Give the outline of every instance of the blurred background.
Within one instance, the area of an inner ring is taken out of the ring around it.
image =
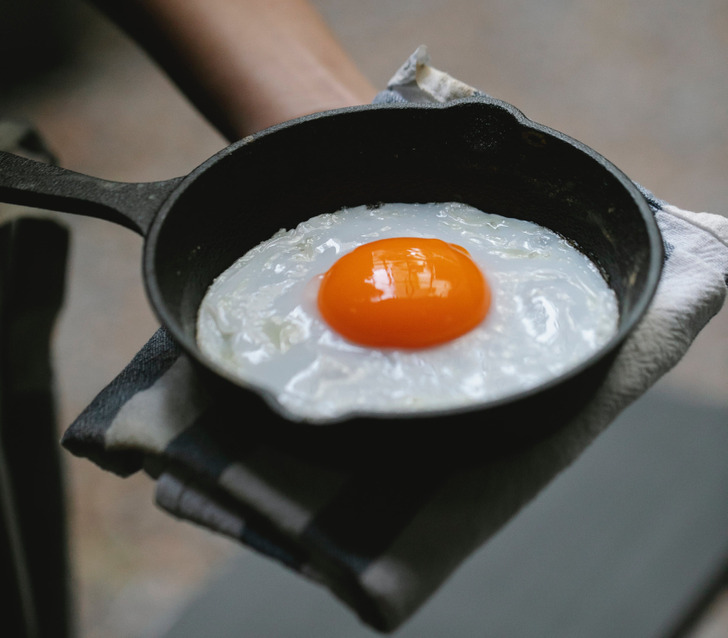
[[[581,0],[317,0],[313,0],[370,80],[381,88],[419,44],[427,44],[433,66],[514,105],[532,119],[569,134],[599,151],[635,180],[668,202],[689,210],[728,214],[728,4],[723,0]],[[65,167],[117,181],[147,181],[183,175],[226,144],[140,49],[94,9],[76,0],[0,0],[0,114],[32,121]],[[245,550],[225,540],[169,517],[154,508],[152,481],[141,475],[122,480],[64,452],[68,480],[71,548],[80,637],[87,638],[153,637],[163,630],[188,598],[227,560]],[[145,300],[140,269],[142,240],[128,230],[96,220],[64,216],[62,220],[72,231],[72,248],[65,306],[55,334],[54,349],[61,430],[65,428],[153,334],[158,325]],[[728,311],[724,310],[705,329],[682,362],[659,383],[667,390],[695,401],[728,406]],[[715,635],[728,636],[727,619]]]

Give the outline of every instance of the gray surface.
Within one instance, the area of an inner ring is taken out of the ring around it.
[[[693,605],[721,567],[728,565],[728,427],[728,411],[675,402],[663,393],[652,392],[633,406],[570,468],[558,477],[539,497],[455,573],[451,579],[396,635],[405,638],[496,636],[583,638],[663,637]],[[319,638],[349,638],[379,635],[362,626],[352,614],[325,591],[261,557],[248,553],[228,566],[181,615],[167,636],[178,638],[194,637],[220,638],[312,636]]]

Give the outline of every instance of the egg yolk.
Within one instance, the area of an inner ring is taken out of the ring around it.
[[[464,248],[438,239],[401,237],[379,240],[362,245],[338,259],[322,278],[318,294],[318,307],[326,322],[339,334],[358,344],[372,347],[423,348],[441,344],[463,335],[479,324],[487,314],[491,298],[490,289],[483,274]]]

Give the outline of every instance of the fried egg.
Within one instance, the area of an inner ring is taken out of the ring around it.
[[[594,264],[562,236],[531,222],[486,213],[462,203],[431,203],[351,207],[311,218],[291,230],[283,230],[249,251],[211,284],[198,313],[197,343],[205,356],[244,382],[267,390],[287,417],[315,422],[336,420],[357,413],[400,414],[465,407],[474,403],[505,398],[536,386],[578,365],[605,344],[617,331],[618,309],[616,297]]]

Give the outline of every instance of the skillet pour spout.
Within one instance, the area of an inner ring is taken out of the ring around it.
[[[264,417],[246,425],[301,438],[369,437],[375,431],[392,438],[432,433],[434,442],[446,431],[477,432],[500,444],[523,443],[546,435],[586,403],[600,383],[617,351],[645,312],[659,282],[663,253],[659,231],[647,202],[631,180],[598,153],[563,134],[529,120],[513,106],[490,98],[472,98],[440,104],[423,103],[368,105],[310,115],[271,128],[232,144],[183,177],[144,185],[108,182],[2,153],[0,157],[0,200],[98,217],[121,224],[144,235],[143,275],[149,300],[161,322],[198,367],[206,384],[221,401],[232,401],[242,415],[264,406]],[[250,249],[282,228],[291,228],[311,217],[349,207],[390,202],[419,203],[460,201],[487,212],[533,221],[568,238],[597,265],[618,298],[620,315],[617,333],[602,349],[573,370],[530,391],[498,401],[478,404],[462,409],[405,416],[356,413],[334,422],[311,423],[287,413],[267,391],[237,381],[198,352],[195,339],[197,310],[211,282]],[[539,421],[528,417],[534,411],[555,415]]]

